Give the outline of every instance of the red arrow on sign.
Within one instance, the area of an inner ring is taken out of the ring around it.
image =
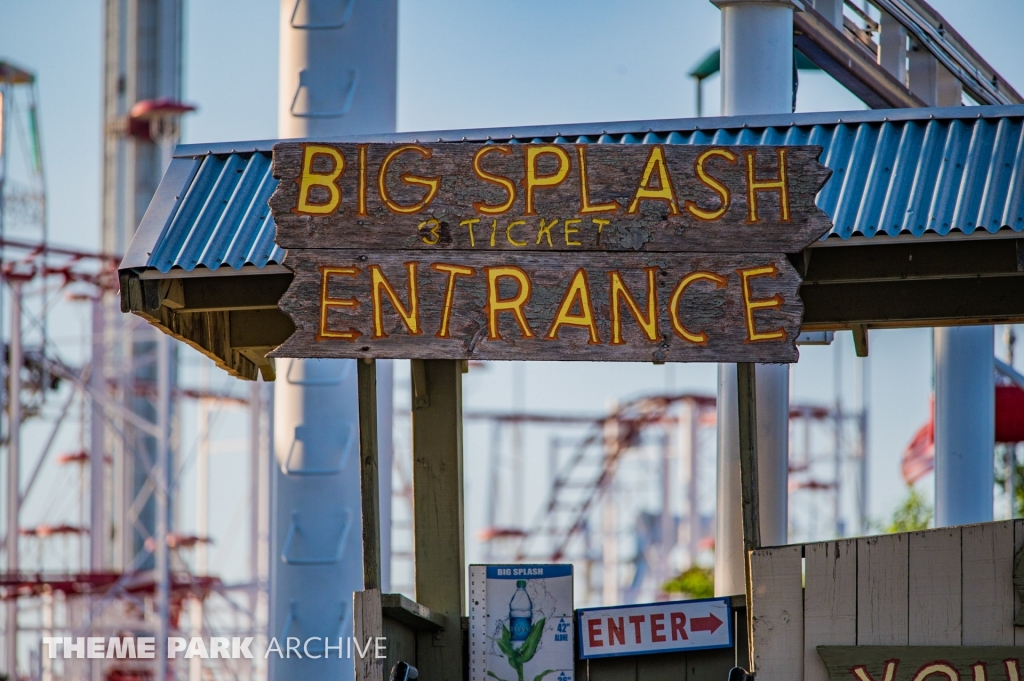
[[[706,631],[713,634],[723,623],[722,621],[713,614],[710,614],[706,617],[694,617],[690,619],[691,632]]]

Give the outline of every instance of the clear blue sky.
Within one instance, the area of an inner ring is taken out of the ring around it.
[[[405,130],[587,121],[684,117],[694,114],[694,86],[685,73],[719,41],[719,11],[706,0],[400,0],[398,125]],[[48,169],[51,232],[55,241],[90,248],[98,247],[101,156],[102,2],[0,0],[0,58],[13,60],[39,73],[46,164]],[[184,142],[219,141],[275,137],[276,129],[278,0],[193,0],[187,3],[185,94],[200,110],[187,121]],[[871,437],[872,515],[884,515],[903,494],[898,465],[900,452],[926,417],[931,380],[930,331],[914,330],[871,334],[872,406]],[[608,400],[664,388],[670,382],[664,366],[575,364],[559,366],[530,365],[527,370],[527,403],[534,409],[602,410]],[[1018,0],[933,0],[933,5],[1019,90],[1024,90],[1024,69],[1019,32],[1024,23],[1024,4]],[[853,350],[847,333],[834,348],[806,348],[793,373],[793,401],[832,401],[834,355],[842,352],[847,401],[853,397]],[[799,110],[846,110],[863,106],[825,75],[802,73]],[[507,364],[466,379],[470,407],[511,406]],[[483,487],[480,480],[484,435],[469,433],[466,477],[470,486],[468,532],[478,526]],[[675,388],[714,392],[714,366],[688,365],[674,369]],[[707,114],[718,112],[718,78],[706,84]]]

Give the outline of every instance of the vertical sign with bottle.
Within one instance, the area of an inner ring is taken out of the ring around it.
[[[470,569],[470,681],[572,681],[574,654],[572,565],[472,565]]]

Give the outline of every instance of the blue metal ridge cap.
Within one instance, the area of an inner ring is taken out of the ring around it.
[[[808,247],[814,249],[849,246],[884,245],[896,243],[917,243],[937,241],[965,241],[973,239],[998,240],[1003,239],[1021,239],[1021,230],[1010,227],[1003,227],[993,232],[983,229],[979,229],[969,233],[956,229],[943,233],[932,231],[926,231],[919,235],[906,231],[895,234],[880,231],[872,235],[859,232],[844,234],[830,231]]]
[[[523,139],[612,135],[682,132],[686,131],[805,127],[824,125],[893,122],[897,121],[1024,117],[1024,105],[988,105],[901,109],[885,109],[789,114],[771,114],[585,123],[403,132],[329,137],[282,139],[213,143],[179,144],[174,151],[174,157],[196,157],[208,154],[242,154],[271,151],[274,144],[285,141],[301,142],[308,141],[346,143],[369,142],[412,142],[427,143]]]

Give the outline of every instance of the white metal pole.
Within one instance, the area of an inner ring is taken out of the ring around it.
[[[157,354],[157,425],[160,433],[156,443],[156,457],[152,479],[154,485],[156,514],[154,539],[157,624],[156,656],[157,660],[157,681],[166,681],[168,676],[167,657],[167,638],[169,629],[170,573],[168,546],[167,542],[169,515],[168,485],[171,407],[171,340],[168,335],[158,332],[155,347]]]
[[[394,400],[393,394],[394,378],[394,361],[377,361],[377,383],[379,498],[381,562],[381,588],[383,592],[391,592],[392,501],[393,452],[393,422]]]
[[[618,447],[619,429],[619,422],[616,415],[618,411],[617,404],[612,403],[604,427],[604,447],[605,465],[608,472],[602,507],[602,604],[606,606],[618,605],[620,600],[619,583],[619,573],[618,518],[616,498],[616,480],[615,475],[616,463],[612,461]]]
[[[198,401],[196,493],[196,533],[199,540],[196,546],[196,575],[208,575],[208,549],[209,525],[208,521],[209,501],[210,412],[209,398],[201,397]],[[190,600],[189,611],[189,622],[192,637],[202,637],[204,605],[202,599],[196,596]],[[189,681],[202,681],[202,657],[196,656],[189,660]],[[200,370],[200,391],[206,393],[209,389],[209,361],[203,361]]]
[[[989,521],[993,520],[995,379],[994,374],[994,328],[989,326],[936,328],[934,332],[935,386],[935,478],[936,527]]]
[[[679,440],[681,456],[679,468],[682,481],[686,488],[687,508],[687,553],[688,567],[695,567],[700,539],[700,511],[698,501],[698,458],[697,460],[699,418],[700,408],[695,400],[689,399],[684,401],[680,421]]]
[[[273,453],[274,433],[272,416],[274,412],[274,391],[268,386],[260,385],[261,399],[266,405],[262,413],[263,419],[259,434],[260,440],[257,469],[259,472],[257,502],[258,509],[257,552],[255,580],[257,584],[257,606],[255,610],[256,636],[256,648],[260,649],[266,646],[269,629],[269,595],[271,553],[271,532],[273,513],[275,507],[274,492],[271,482],[272,477],[275,473]],[[256,655],[251,681],[268,678],[267,662]]]
[[[8,393],[9,407],[8,430],[7,509],[7,534],[6,543],[8,572],[13,575],[17,573],[19,568],[20,458],[20,432],[22,417],[21,386],[21,369],[23,361],[22,344],[22,280],[9,278],[11,293],[11,333],[9,347],[9,374]],[[10,598],[7,605],[6,648],[6,671],[9,679],[17,679],[18,598]]]
[[[264,421],[263,415],[262,384],[257,380],[251,383],[249,391],[250,439],[250,477],[249,481],[250,527],[250,538],[249,553],[251,590],[249,599],[252,618],[251,625],[253,633],[258,633],[257,612],[260,606],[260,517],[261,513],[260,498],[260,485],[264,476],[261,466],[261,458],[262,440],[261,433]],[[247,663],[248,671],[248,678],[252,681],[255,675],[255,662],[251,661]]]
[[[721,77],[723,116],[791,112],[793,103],[793,10],[802,7],[799,0],[711,0],[722,12]],[[756,397],[761,540],[766,546],[787,543],[788,503],[788,424],[789,370],[787,365],[758,365],[756,371]],[[740,484],[736,365],[720,365],[718,395],[718,479],[715,582],[715,595],[733,595],[745,593]]]
[[[858,533],[862,535],[868,534],[869,473],[868,410],[870,399],[870,361],[868,357],[859,359],[856,365],[859,373],[859,379],[858,383],[860,392],[858,428],[859,435],[858,502]]]
[[[671,561],[671,552],[676,543],[673,528],[674,523],[672,503],[671,448],[672,443],[669,429],[666,426],[663,436],[661,451],[661,499],[662,505],[660,517],[660,549],[658,553],[658,563],[654,571],[656,576],[655,589],[656,593],[661,594],[661,586],[669,576]]]
[[[42,611],[41,615],[42,623],[42,637],[53,637],[54,621],[54,594],[52,590],[46,589],[41,596],[41,602]],[[53,660],[50,656],[48,650],[42,650],[43,654],[41,658],[41,681],[54,681],[53,666]]]
[[[90,545],[90,553],[89,562],[91,571],[101,571],[105,565],[105,544],[104,540],[106,495],[105,490],[105,431],[103,407],[99,400],[92,398],[90,402],[90,444],[89,459],[90,481],[90,511],[89,515]],[[92,301],[90,383],[93,395],[107,395],[103,293],[100,290]]]
[[[196,546],[196,573],[205,576],[208,572],[208,545],[206,541],[209,536],[209,503],[210,487],[209,483],[210,449],[210,408],[208,399],[201,396],[198,402],[196,492],[196,533],[200,540]],[[209,362],[203,361],[200,380],[201,391],[209,391]]]

